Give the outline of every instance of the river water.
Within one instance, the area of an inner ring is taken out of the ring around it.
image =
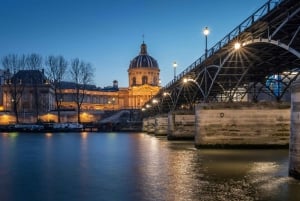
[[[143,133],[87,133],[50,133],[36,134],[14,133],[0,133],[0,201],[121,201],[188,201],[201,200],[205,201],[228,200],[232,201],[237,200],[300,201],[300,181],[288,177],[288,150],[234,150],[212,149],[195,149],[192,141],[168,141],[164,138],[159,138]]]

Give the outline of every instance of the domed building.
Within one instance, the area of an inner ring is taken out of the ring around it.
[[[129,106],[133,108],[141,108],[144,104],[146,102],[154,96],[158,92],[160,88],[159,83],[160,79],[159,76],[160,70],[157,61],[147,53],[147,45],[143,42],[140,48],[140,52],[138,56],[131,60],[128,71],[129,85]]]
[[[145,103],[153,97],[160,89],[159,83],[160,79],[160,70],[157,61],[147,53],[147,46],[144,42],[141,44],[139,54],[130,61],[128,72],[129,86],[125,87],[119,87],[117,79],[113,81],[113,85],[102,88],[92,85],[85,86],[85,92],[83,101],[81,107],[81,115],[80,113],[81,122],[96,122],[102,119],[103,111],[110,111],[128,109],[141,109]],[[49,82],[45,82],[47,79],[44,74],[44,70],[37,70],[33,72],[29,70],[25,70],[17,73],[19,79],[23,83],[27,82],[22,93],[23,95],[16,107],[20,117],[20,122],[25,123],[30,123],[35,122],[37,118],[46,122],[58,122],[58,118],[53,85]],[[74,99],[76,92],[75,87],[75,83],[71,82],[62,81],[61,84],[60,96],[62,101],[59,109],[61,122],[77,122],[77,107]],[[16,121],[12,101],[14,99],[11,93],[11,86],[8,82],[0,81],[0,124],[7,124]],[[31,77],[36,74],[39,76],[37,80],[39,88],[37,89],[39,108],[37,108],[35,102],[30,100],[36,100],[31,92],[34,86],[29,79],[28,84],[26,78]],[[10,117],[7,116],[7,111],[11,111]],[[38,114],[36,119],[34,114]]]
[[[130,87],[135,86],[145,85],[146,84],[154,86],[158,86],[159,84],[159,72],[160,72],[157,61],[152,57],[148,55],[147,51],[147,47],[145,43],[143,42],[141,46],[140,54],[133,59],[130,63],[128,71],[129,81],[129,85]]]

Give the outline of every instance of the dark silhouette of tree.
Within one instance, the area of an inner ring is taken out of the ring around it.
[[[63,56],[49,56],[46,60],[45,64],[47,65],[46,73],[49,79],[52,82],[54,89],[55,100],[58,118],[58,121],[60,124],[61,120],[61,114],[60,114],[62,102],[62,82],[66,74],[68,63],[64,58]]]
[[[20,74],[16,74],[21,70],[25,70],[25,55],[17,56],[19,55],[14,54],[10,54],[8,55],[3,57],[2,60],[2,65],[4,68],[5,74],[4,72],[4,77],[5,81],[4,88],[8,92],[10,96],[12,109],[15,115],[16,121],[16,123],[19,123],[19,119],[18,112],[20,105],[21,98],[24,90],[24,86],[21,79]]]
[[[77,108],[77,117],[78,123],[81,123],[80,115],[81,111],[81,107],[86,94],[86,90],[89,84],[91,84],[93,76],[93,71],[92,67],[90,63],[86,63],[82,61],[81,61],[77,58],[76,58],[71,61],[71,66],[70,73],[72,82],[74,82],[75,86],[74,100],[76,104]]]
[[[31,82],[33,89],[33,100],[36,118],[36,121],[38,121],[40,110],[41,105],[42,105],[40,101],[41,99],[38,97],[40,96],[39,91],[38,89],[40,84],[44,84],[43,83],[39,83],[40,80],[39,79],[40,74],[35,72],[42,70],[43,68],[42,66],[43,60],[41,56],[37,54],[34,53],[29,55],[26,58],[26,65],[28,70],[32,70]]]

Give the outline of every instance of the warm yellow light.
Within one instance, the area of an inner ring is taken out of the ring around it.
[[[237,41],[234,45],[235,50],[237,50],[241,48],[241,44],[238,42]]]
[[[47,133],[45,134],[47,138],[48,138],[52,137],[52,133]]]
[[[205,27],[203,31],[203,34],[207,36],[208,34],[209,36],[210,30],[207,28],[209,27]]]
[[[88,137],[88,133],[86,132],[82,132],[81,135],[82,138],[85,139]]]
[[[153,103],[155,104],[159,102],[158,101],[157,99],[153,99],[152,102]]]

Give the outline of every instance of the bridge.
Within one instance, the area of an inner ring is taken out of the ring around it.
[[[292,82],[299,76],[300,58],[300,2],[297,0],[270,0],[218,42],[165,86],[161,89],[159,93],[144,105],[144,110],[151,113],[162,112],[162,113],[177,109],[181,107],[188,107],[198,102],[221,102],[243,100],[247,97],[249,101],[257,101],[259,95],[263,93],[273,97],[279,101],[288,90]]]
[[[142,110],[144,115],[143,130],[156,135],[167,135],[168,139],[191,138],[195,140],[196,147],[217,146],[228,146],[246,147],[250,146],[261,147],[285,146],[290,148],[290,175],[300,179],[300,138],[300,101],[300,81],[297,85],[297,79],[300,73],[300,0],[269,0],[228,34],[208,50],[199,58],[173,79],[145,104]]]

